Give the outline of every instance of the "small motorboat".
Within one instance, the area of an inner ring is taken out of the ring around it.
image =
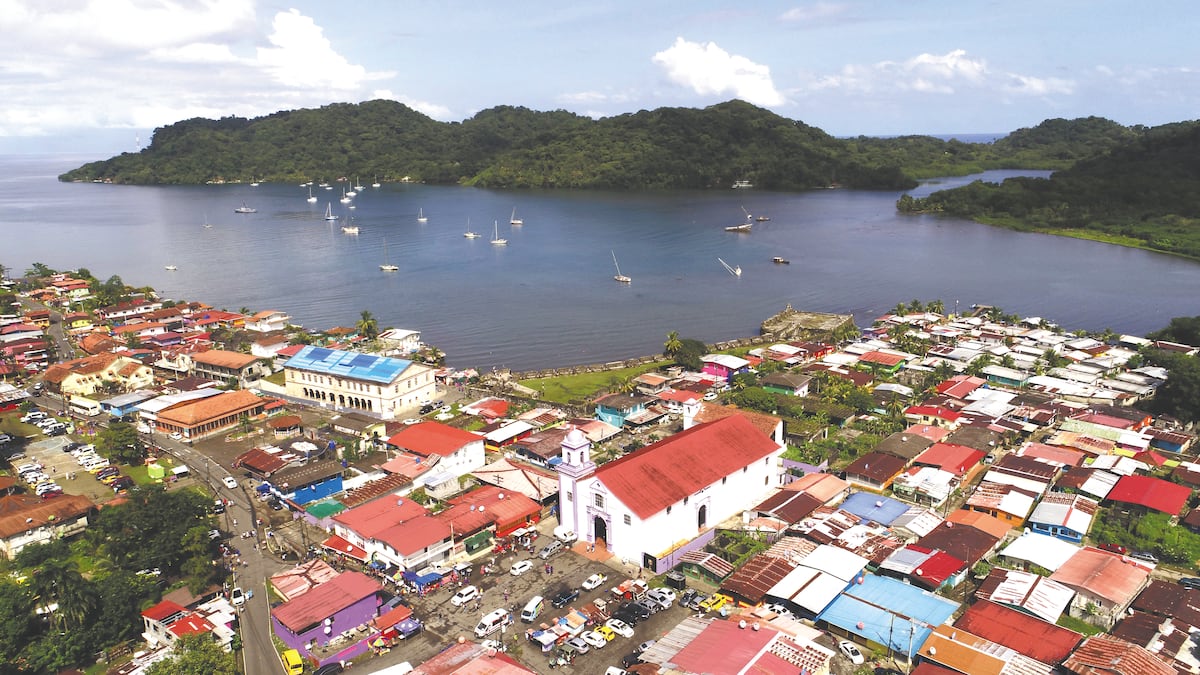
[[[784,258],[780,256],[776,256],[772,258],[772,262],[776,264],[790,264],[790,260]]]

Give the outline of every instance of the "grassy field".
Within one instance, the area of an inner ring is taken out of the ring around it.
[[[663,361],[617,370],[525,380],[520,381],[521,384],[541,393],[541,397],[546,401],[565,404],[590,401],[600,394],[614,391],[623,382],[644,373],[671,365],[670,360]]]

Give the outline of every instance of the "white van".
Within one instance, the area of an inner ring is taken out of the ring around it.
[[[523,622],[530,623],[536,620],[540,614],[544,606],[544,598],[539,595],[533,597],[525,606],[520,615]]]
[[[502,608],[494,610],[483,617],[475,629],[475,635],[479,638],[483,638],[490,634],[507,626],[512,623],[512,614],[507,610]]]

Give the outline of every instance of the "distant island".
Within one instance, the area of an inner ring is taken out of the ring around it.
[[[1000,185],[980,182],[917,199],[905,194],[896,204],[901,213],[943,213],[1010,228],[1080,237],[1200,259],[1200,189],[1200,123],[1184,122],[1157,127],[1125,126],[1097,117],[1046,120],[1035,127],[1017,130],[991,143],[971,143],[925,136],[835,138],[819,129],[737,100],[700,109],[663,108],[595,120],[564,111],[540,111],[500,105],[459,123],[438,122],[396,101],[377,100],[281,112],[259,118],[189,119],[156,130],[147,149],[84,165],[60,176],[63,181],[139,184],[181,184],[330,181],[339,179],[457,184],[495,189],[552,188],[633,190],[733,188],[792,191],[839,187],[882,190],[909,190],[922,178],[971,174],[992,169],[1040,169],[1058,171],[1051,179],[1013,178]]]

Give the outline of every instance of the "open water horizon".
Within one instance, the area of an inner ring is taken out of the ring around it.
[[[1172,317],[1197,315],[1200,264],[1171,256],[1048,235],[1021,233],[933,215],[901,216],[894,208],[901,191],[818,190],[796,193],[736,190],[628,192],[573,190],[502,191],[416,184],[367,185],[351,210],[339,202],[341,184],[328,191],[312,186],[318,201],[309,205],[307,188],[292,184],[177,186],[134,186],[58,182],[56,176],[90,158],[59,156],[0,156],[0,263],[19,273],[38,261],[57,269],[87,268],[101,280],[117,274],[129,285],[154,287],[163,298],[202,301],[221,309],[282,310],[309,330],[354,325],[363,309],[372,312],[381,326],[417,329],[457,367],[532,369],[620,359],[660,352],[668,331],[708,342],[757,334],[761,321],[790,304],[800,310],[852,314],[861,327],[900,302],[941,299],[949,310],[987,303],[1024,316],[1042,316],[1069,329],[1104,330],[1142,335],[1165,326]],[[932,180],[910,193],[919,195],[982,178],[995,181],[1014,175],[1047,175],[1043,172],[994,171],[978,176]],[[745,235],[723,229],[745,221],[745,212],[770,217]],[[614,253],[631,284],[615,282]],[[731,276],[717,259],[744,270],[740,277]],[[341,233],[344,221],[360,227],[358,236]],[[343,221],[325,222],[327,203]],[[489,244],[495,227],[508,246]],[[258,210],[252,214],[233,213],[243,203]],[[396,273],[379,270],[385,261],[401,267]],[[514,208],[523,225],[508,225]],[[468,222],[478,239],[463,238]],[[790,264],[772,264],[774,255],[790,260]],[[418,209],[429,219],[418,224]]]

